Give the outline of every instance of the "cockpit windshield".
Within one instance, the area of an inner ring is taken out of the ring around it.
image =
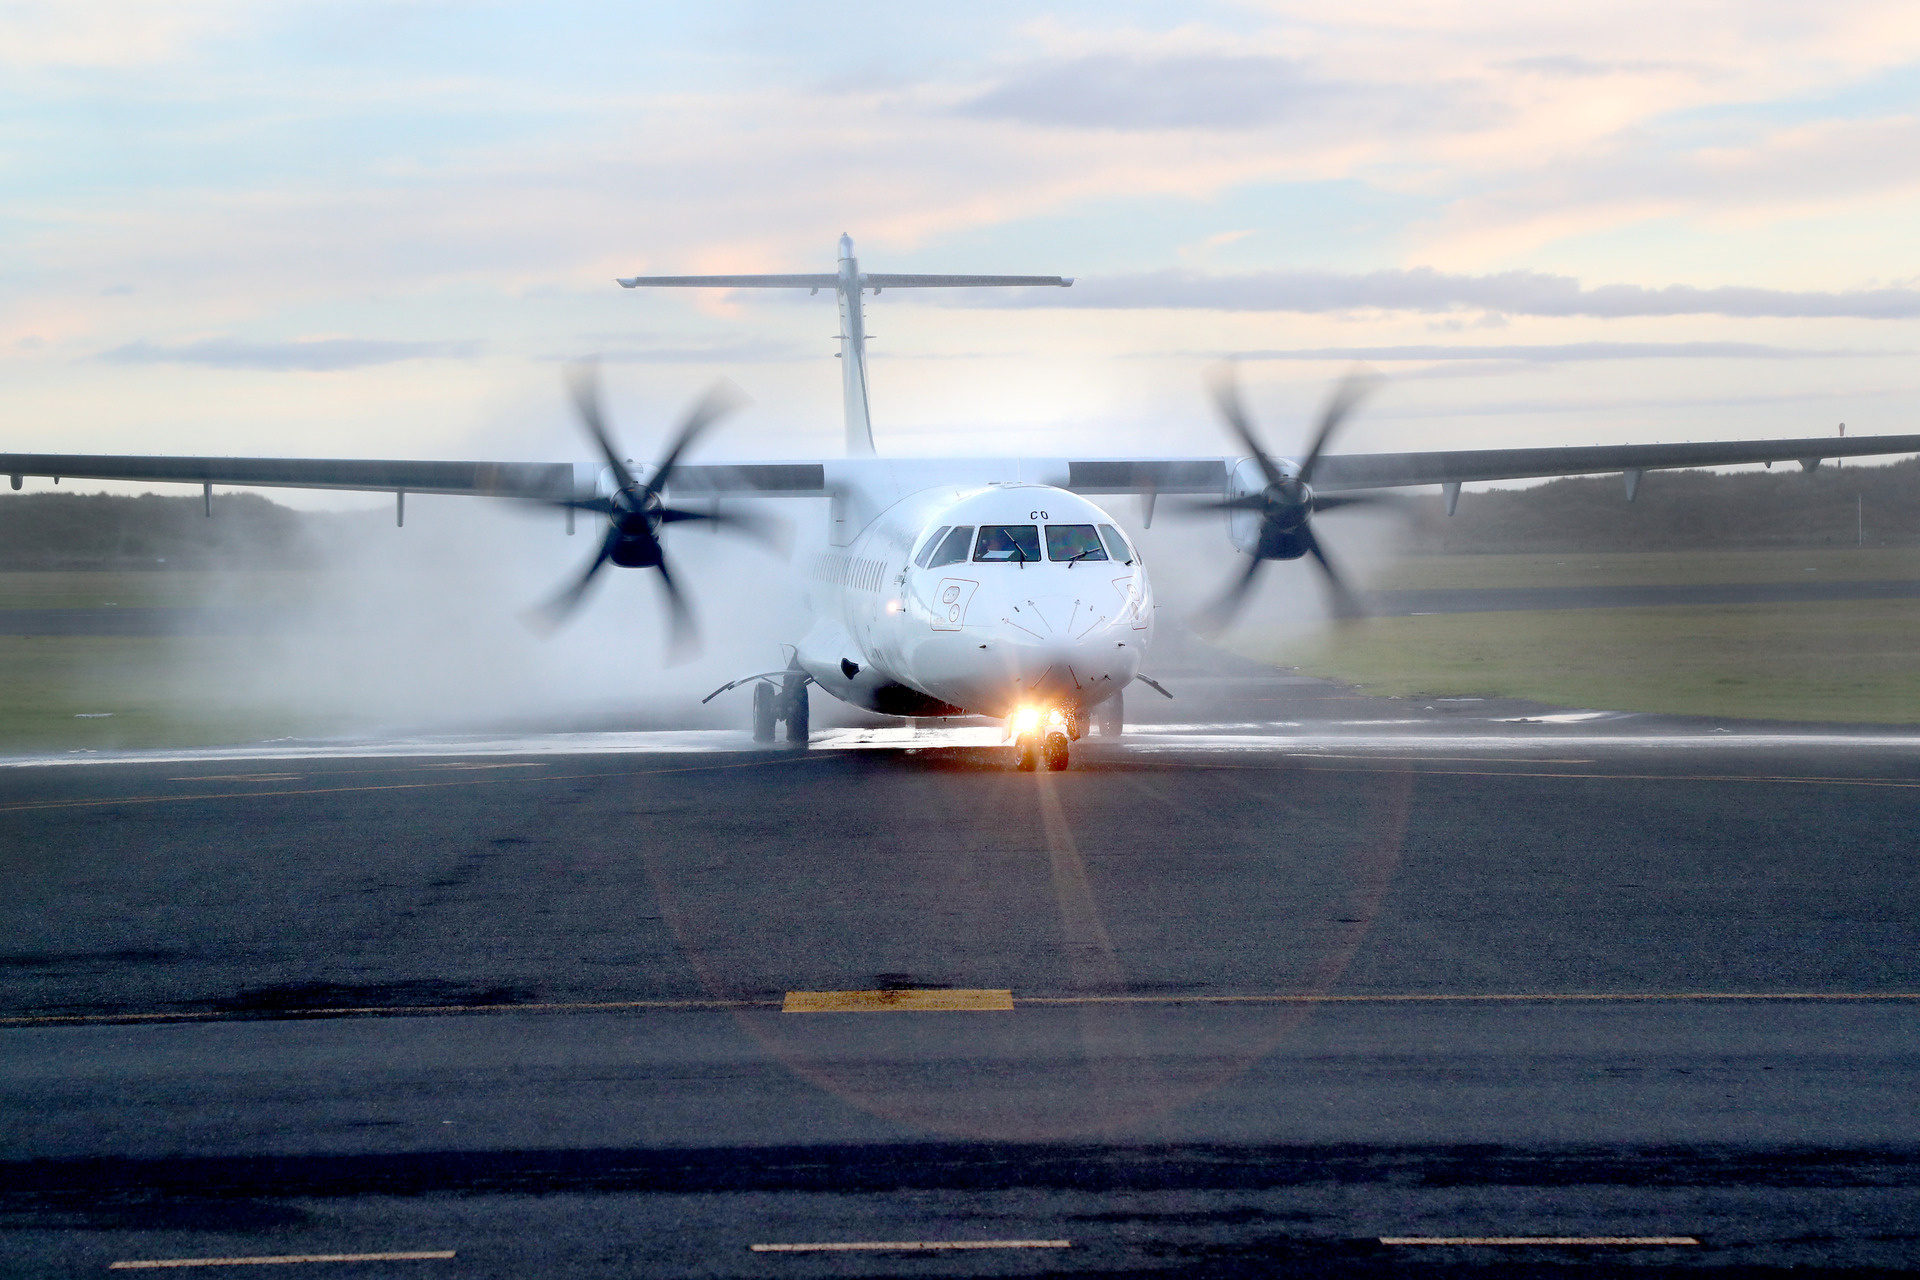
[[[973,534],[973,526],[959,526],[953,528],[938,545],[938,549],[922,568],[937,568],[967,561]]]
[[[1098,528],[1112,557],[1112,558],[1131,565],[1135,559],[1131,547],[1113,525],[1103,524]]]
[[[1039,532],[1036,525],[984,525],[980,527],[973,558],[975,562],[1037,562],[1040,558]]]
[[[1109,559],[1092,524],[1056,525],[1045,526],[1048,559],[1055,561],[1077,562],[1082,561],[1103,561]]]

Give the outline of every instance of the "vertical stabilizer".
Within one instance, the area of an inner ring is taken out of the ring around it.
[[[958,275],[863,273],[859,268],[850,236],[843,234],[839,242],[838,270],[833,274],[666,276],[619,278],[622,287],[805,288],[814,293],[829,287],[837,293],[840,314],[839,357],[842,362],[843,408],[848,454],[868,457],[876,453],[871,426],[862,292],[870,288],[876,295],[885,288],[997,287],[1070,287],[1073,279],[1054,276]]]
[[[849,456],[872,456],[876,453],[871,430],[863,308],[863,282],[850,236],[844,233],[840,239],[836,287],[841,325],[839,334],[846,447]]]

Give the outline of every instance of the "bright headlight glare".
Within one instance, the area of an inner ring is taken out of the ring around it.
[[[1013,720],[1014,736],[1020,736],[1030,732],[1038,726],[1040,717],[1038,710],[1032,707],[1021,707],[1014,713]]]
[[[1049,711],[1047,718],[1050,726],[1064,727],[1066,723],[1065,713],[1057,707]]]

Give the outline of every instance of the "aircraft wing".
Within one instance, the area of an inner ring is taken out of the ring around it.
[[[1823,459],[1920,454],[1920,434],[1843,439],[1832,437],[1669,444],[1553,447],[1321,456],[1312,479],[1315,489],[1322,492],[1670,469],[1795,461],[1810,469]],[[1069,488],[1081,493],[1221,493],[1235,458],[1079,459],[1069,463]]]
[[[0,472],[18,483],[25,476],[119,481],[484,496],[545,500],[572,498],[583,490],[570,463],[135,455],[0,454]],[[1322,456],[1313,483],[1322,492],[1791,461],[1810,467],[1823,459],[1920,454],[1920,434],[1842,439],[1833,437],[1670,444],[1441,451]],[[1067,488],[1082,493],[1218,494],[1224,492],[1236,457],[1067,460]],[[676,468],[669,489],[680,495],[820,496],[830,492],[824,462],[690,464]]]
[[[578,496],[575,468],[569,463],[127,455],[0,454],[0,473],[11,477],[16,489],[25,476],[95,480],[504,497],[555,501]],[[755,493],[767,496],[819,495],[826,491],[824,469],[820,463],[727,464],[677,467],[671,489],[689,493]]]

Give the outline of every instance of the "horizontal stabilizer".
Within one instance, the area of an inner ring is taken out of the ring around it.
[[[622,287],[791,288],[824,289],[835,288],[841,283],[838,274],[810,274],[717,275],[703,276],[640,276],[616,279]],[[866,273],[860,277],[863,288],[899,288],[1023,286],[1071,287],[1074,279],[1054,276],[969,275]]]
[[[1071,287],[1074,279],[1056,276],[960,275],[865,273],[862,277],[863,283],[873,288],[978,287],[1001,286],[1034,286]]]
[[[840,280],[837,274],[810,274],[724,275],[694,276],[640,276],[616,279],[624,288],[649,287],[777,288],[835,288]]]

